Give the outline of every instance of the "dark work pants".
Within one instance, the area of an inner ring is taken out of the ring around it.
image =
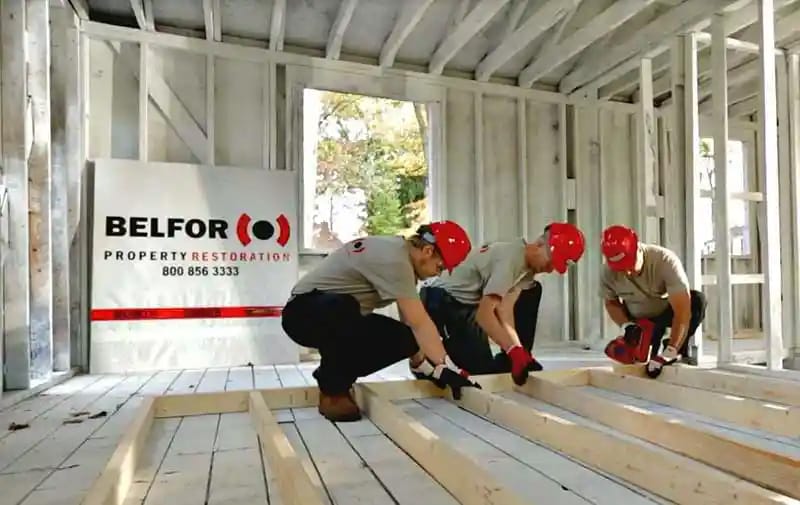
[[[503,373],[511,371],[511,364],[506,354],[502,351],[496,355],[492,354],[489,337],[476,321],[476,317],[478,305],[463,304],[454,298],[442,288],[434,287],[423,287],[420,293],[423,303],[443,338],[443,343],[447,353],[456,364],[472,374]],[[541,284],[535,281],[532,287],[521,292],[514,307],[515,328],[524,348],[531,352],[534,342],[538,313],[542,292]]]
[[[330,395],[346,393],[358,377],[366,376],[415,354],[419,349],[410,327],[395,319],[378,314],[362,315],[357,301],[353,296],[317,291],[297,296],[287,303],[282,313],[282,327],[293,341],[300,345],[318,349],[321,357],[320,367],[314,372],[321,392]]]
[[[691,302],[691,313],[688,332],[682,345],[678,352],[684,357],[688,357],[688,349],[690,340],[705,317],[707,302],[705,295],[701,292],[696,290],[690,290]],[[668,327],[671,327],[674,314],[672,307],[668,306],[666,310],[657,316],[649,318],[647,318],[655,324],[651,341],[651,358],[657,356],[661,350],[662,339]],[[668,345],[668,341],[663,341],[664,349]],[[633,318],[628,311],[629,317]]]

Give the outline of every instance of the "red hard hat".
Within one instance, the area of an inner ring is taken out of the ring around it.
[[[605,257],[608,267],[614,271],[629,271],[634,269],[636,264],[638,245],[638,238],[636,232],[632,229],[626,226],[620,225],[612,225],[605,229],[603,233],[601,245],[602,253]]]
[[[549,233],[549,241],[550,253],[553,267],[558,273],[563,274],[565,273],[569,264],[577,262],[583,254],[585,249],[585,238],[583,234],[575,225],[564,222],[554,222],[547,226]]]
[[[450,272],[464,260],[471,250],[471,242],[465,230],[459,225],[453,221],[447,220],[430,223],[430,228],[433,235],[434,242],[442,258],[445,268]]]

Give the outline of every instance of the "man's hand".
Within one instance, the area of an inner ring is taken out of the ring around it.
[[[526,383],[530,371],[539,371],[543,369],[542,365],[532,356],[530,352],[525,349],[520,345],[514,345],[506,351],[512,366],[511,373],[514,383],[520,386]]]
[[[648,377],[653,378],[657,378],[661,373],[663,366],[670,365],[676,361],[679,357],[677,349],[670,345],[660,354],[648,362],[646,370]]]
[[[481,389],[480,384],[469,380],[469,373],[455,365],[447,355],[444,363],[434,366],[425,359],[417,367],[411,366],[412,373],[418,378],[423,379],[430,380],[440,388],[450,387],[453,394],[454,399],[460,400],[461,396],[461,389],[464,387],[474,387]]]

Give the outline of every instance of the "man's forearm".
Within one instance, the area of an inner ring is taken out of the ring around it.
[[[519,344],[519,339],[513,326],[511,326],[498,315],[497,305],[493,306],[486,306],[480,307],[476,316],[476,321],[481,328],[486,332],[490,339],[504,350]]]
[[[615,300],[605,300],[605,306],[606,310],[610,318],[619,326],[625,323],[630,321],[630,320],[622,304]]]
[[[443,363],[445,358],[446,352],[442,343],[440,335],[435,325],[432,322],[428,324],[422,324],[411,327],[413,333],[416,341],[422,352],[429,359],[435,364]]]
[[[676,313],[673,317],[671,325],[670,334],[669,345],[673,347],[679,351],[687,336],[691,313],[681,314]]]

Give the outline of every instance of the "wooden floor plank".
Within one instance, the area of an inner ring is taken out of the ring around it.
[[[201,380],[195,389],[196,392],[216,392],[225,390],[229,372],[229,368],[208,368],[205,372]]]
[[[582,464],[526,439],[504,428],[471,413],[444,399],[422,399],[417,401],[438,415],[447,419],[465,431],[481,439],[530,468],[534,469],[563,488],[568,489],[588,502],[600,505],[612,505],[622,503],[629,505],[642,505],[654,503],[647,492],[616,481],[598,473]]]
[[[338,505],[354,505],[368,503],[375,505],[393,504],[392,498],[333,424],[319,415],[314,416],[314,409],[304,409],[307,416],[297,420],[295,424],[300,435],[334,502]]]
[[[152,485],[154,479],[172,442],[181,420],[177,418],[154,419],[150,433],[127,495],[124,505],[142,505]]]
[[[188,369],[182,371],[172,384],[168,390],[167,394],[185,394],[193,392],[194,390],[200,382],[205,372],[205,369]]]
[[[296,365],[276,365],[275,368],[277,372],[280,382],[283,387],[288,387],[305,386],[309,384],[299,369]]]
[[[212,461],[212,452],[216,437],[219,414],[186,417],[182,419],[169,448],[163,460],[145,500],[145,505],[184,505],[204,503],[206,499]]]
[[[337,423],[337,427],[355,450],[390,493],[395,501],[400,505],[417,505],[423,501],[427,505],[458,505],[458,501],[406,453],[396,445],[387,437],[367,418],[354,423]]]
[[[9,467],[28,451],[61,426],[64,420],[71,418],[70,414],[84,411],[95,401],[123,380],[124,376],[105,376],[82,390],[71,395],[69,399],[53,407],[30,422],[30,427],[26,429],[12,432],[6,437],[0,440],[0,473],[7,473]]]
[[[319,494],[326,504],[331,504],[330,497],[325,487],[322,483],[322,479],[318,470],[308,451],[305,442],[301,436],[294,422],[281,424],[281,428],[301,461],[313,484],[320,490]],[[264,461],[268,474],[272,477],[269,481],[269,490],[276,489],[277,481],[266,460]],[[280,504],[281,500],[279,493],[271,491],[270,496],[271,505]]]
[[[239,390],[246,390],[253,389],[254,383],[253,371],[252,367],[234,367],[230,369],[225,389],[228,391]]]
[[[277,371],[274,366],[255,366],[253,372],[254,376],[255,388],[260,389],[278,388],[282,386]]]

